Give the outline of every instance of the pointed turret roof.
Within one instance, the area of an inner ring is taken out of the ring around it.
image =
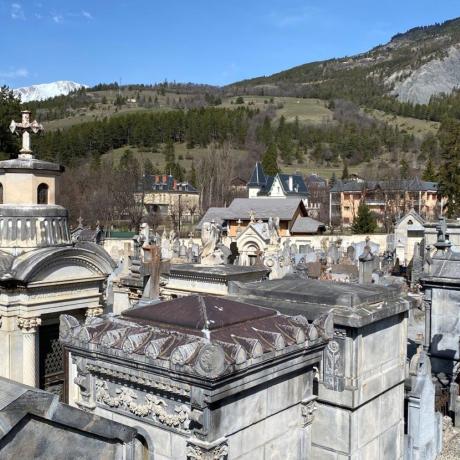
[[[267,177],[264,172],[262,165],[260,162],[256,162],[256,164],[253,171],[251,175],[251,177],[247,185],[250,187],[251,186],[255,186],[262,187],[266,185],[267,181]]]

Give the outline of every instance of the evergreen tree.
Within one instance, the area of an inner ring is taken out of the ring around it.
[[[373,233],[377,227],[377,223],[375,215],[371,212],[369,208],[365,203],[361,203],[358,208],[358,212],[356,217],[353,222],[352,227],[352,232],[355,234],[366,234]]]
[[[279,168],[277,162],[277,149],[275,144],[271,143],[263,156],[261,161],[264,171],[267,175],[274,176],[279,172]]]
[[[188,182],[193,186],[196,187],[197,185],[197,180],[196,171],[194,166],[194,162],[192,160],[191,168],[189,172],[188,178]]]
[[[336,177],[335,172],[333,172],[331,177],[329,181],[329,187],[331,188],[335,185],[337,181]]]
[[[402,159],[400,162],[400,175],[401,179],[408,179],[409,177],[409,165],[407,161],[408,160]]]
[[[430,181],[432,182],[437,181],[437,176],[432,159],[430,156],[426,164],[425,169],[422,176],[422,179],[426,181]]]
[[[442,166],[439,171],[440,192],[442,196],[447,198],[447,217],[451,218],[460,215],[460,121],[453,119],[447,119],[442,122],[438,135],[440,142],[440,147],[441,157],[443,161]]]
[[[6,154],[5,157],[8,157],[8,155],[18,153],[19,148],[18,147],[19,144],[17,138],[12,134],[8,128],[12,120],[20,121],[20,112],[21,108],[20,104],[20,100],[15,97],[12,90],[5,86],[1,86],[0,89],[0,154]]]
[[[347,162],[344,162],[344,166],[343,168],[342,175],[341,179],[344,181],[348,180],[349,178],[348,166]]]
[[[153,164],[151,160],[148,158],[144,161],[143,165],[144,175],[155,175],[156,173],[156,169]]]

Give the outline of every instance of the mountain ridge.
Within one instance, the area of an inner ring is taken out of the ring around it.
[[[340,98],[351,99],[364,105],[376,97],[394,96],[401,102],[408,102],[416,104],[427,104],[433,95],[449,93],[460,87],[460,17],[438,24],[416,27],[393,36],[388,43],[375,46],[369,51],[350,56],[306,63],[273,74],[240,81],[227,86],[228,89],[245,93],[289,95],[308,97],[318,97],[323,99]]]
[[[48,83],[36,84],[24,87],[17,88],[13,90],[14,95],[20,97],[22,102],[40,101],[62,95],[67,95],[73,91],[83,88],[87,88],[87,86],[73,81],[65,80],[60,80]]]

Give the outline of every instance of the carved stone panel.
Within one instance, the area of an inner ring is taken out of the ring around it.
[[[342,331],[336,331],[334,334],[334,338],[330,341],[324,352],[323,377],[323,381],[326,388],[340,392],[344,391],[345,387],[345,340]]]
[[[186,460],[226,460],[228,456],[228,445],[226,440],[227,439],[223,438],[216,442],[211,444],[198,441],[199,440],[191,439],[187,440],[186,455]]]
[[[145,421],[150,421],[183,432],[189,432],[190,418],[190,408],[184,404],[177,403],[173,403],[150,393],[143,393],[130,387],[111,384],[98,378],[96,381],[96,402],[103,407],[108,408],[117,412],[127,412],[133,415],[141,418]]]

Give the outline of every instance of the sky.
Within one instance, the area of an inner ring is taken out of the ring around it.
[[[388,41],[393,35],[416,26],[426,25],[460,16],[460,0],[190,0],[72,0],[18,0],[10,1],[0,0],[0,85],[5,84],[12,88],[60,80],[70,80],[89,85],[101,82],[150,83],[169,81],[203,83],[222,85],[248,78],[275,73],[307,62],[356,54]]]

